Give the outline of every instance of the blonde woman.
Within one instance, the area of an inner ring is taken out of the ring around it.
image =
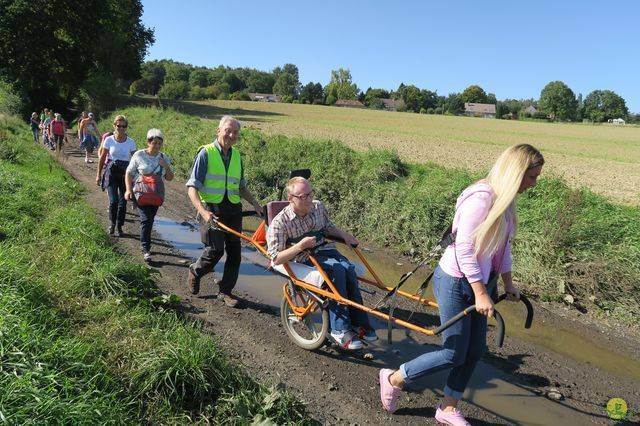
[[[398,370],[380,369],[380,395],[383,406],[388,412],[395,412],[397,400],[404,385],[422,376],[446,369],[450,370],[444,390],[444,398],[436,410],[435,419],[445,425],[468,425],[457,405],[463,394],[478,361],[486,350],[487,317],[493,316],[494,305],[487,285],[492,274],[499,274],[509,301],[519,301],[520,291],[513,285],[511,271],[511,239],[515,233],[517,220],[514,198],[536,184],[544,163],[543,155],[531,145],[523,144],[513,146],[504,151],[496,161],[487,177],[465,189],[458,199],[452,229],[456,234],[455,242],[447,248],[434,274],[433,281],[433,291],[439,306],[440,319],[442,323],[475,302],[477,312],[465,317],[443,332],[443,347],[439,350],[426,353],[401,365]]]

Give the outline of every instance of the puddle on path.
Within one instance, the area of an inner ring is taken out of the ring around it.
[[[584,424],[593,422],[594,417],[532,393],[503,379],[504,373],[483,362],[476,370],[465,396],[466,400],[508,421],[523,425]],[[591,363],[627,377],[640,378],[640,367],[633,361],[600,348],[588,339],[555,328],[551,329],[535,322],[531,330],[523,330],[524,308],[517,305],[508,308],[506,302],[497,306],[505,318],[509,334],[555,350],[554,344],[546,344],[557,340],[560,346],[571,348],[571,352],[559,351],[579,361],[584,361],[586,356]],[[250,248],[243,247],[242,254],[246,261],[242,263],[239,280],[236,289],[249,294],[275,309],[279,308],[282,295],[283,278],[266,270],[267,260],[262,254]],[[376,343],[369,345],[368,350],[374,354],[373,364],[379,367],[388,366],[396,368],[403,362],[438,346],[417,344],[403,328],[394,329],[394,342],[391,348],[386,343],[387,323],[372,316],[372,323],[381,338]],[[191,224],[178,222],[162,217],[156,217],[153,229],[172,245],[194,259],[199,256],[203,247],[198,230]],[[401,274],[408,269],[410,265],[399,265],[389,256],[379,253],[364,252],[367,259],[385,283],[395,283]],[[413,390],[420,391],[428,389],[439,395],[447,374],[443,372],[426,377],[411,385]],[[224,259],[216,266],[215,273],[220,276]],[[421,279],[413,278],[413,287],[419,285]]]

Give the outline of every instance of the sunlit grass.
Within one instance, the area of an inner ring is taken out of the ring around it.
[[[190,424],[194,422],[212,424],[248,424],[254,420],[266,420],[281,424],[313,424],[312,420],[306,416],[304,406],[288,393],[279,392],[275,398],[272,386],[257,383],[241,366],[227,360],[210,335],[202,331],[198,324],[186,321],[175,313],[159,295],[152,273],[144,266],[133,263],[114,250],[92,208],[82,200],[83,189],[59,166],[51,161],[47,152],[34,146],[23,125],[0,127],[6,137],[0,140],[0,152],[11,152],[1,148],[10,142],[19,156],[10,155],[0,163],[0,297],[0,422],[12,424]]]

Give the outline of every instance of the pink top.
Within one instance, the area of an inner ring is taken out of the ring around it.
[[[459,197],[456,204],[456,211],[453,222],[452,231],[457,232],[455,242],[446,249],[439,263],[442,270],[450,276],[459,277],[466,276],[469,282],[481,281],[486,285],[492,270],[500,274],[511,271],[512,266],[510,238],[514,229],[513,215],[508,209],[506,213],[508,222],[509,237],[503,248],[498,250],[492,257],[484,256],[477,258],[475,252],[474,233],[487,216],[493,202],[494,192],[489,184],[480,182],[472,185],[465,189]]]

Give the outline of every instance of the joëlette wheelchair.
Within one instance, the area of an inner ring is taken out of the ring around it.
[[[393,316],[397,296],[413,301],[419,306],[438,308],[436,303],[425,298],[424,293],[432,274],[428,276],[416,292],[412,294],[401,289],[402,285],[421,267],[433,259],[446,248],[450,241],[444,236],[424,260],[417,265],[415,269],[402,275],[398,283],[392,287],[385,284],[367,261],[358,247],[348,246],[362,263],[357,269],[358,281],[383,292],[384,297],[372,307],[357,303],[342,296],[336,289],[326,273],[313,255],[320,245],[309,251],[310,259],[315,268],[293,262],[284,263],[274,271],[286,278],[283,288],[283,295],[280,306],[281,320],[289,338],[299,347],[309,350],[314,350],[322,347],[327,339],[330,327],[328,304],[330,299],[386,320],[388,324],[388,340],[391,344],[391,331],[394,324],[427,335],[438,335],[462,318],[475,310],[475,305],[471,305],[443,324],[434,328],[429,328],[412,320],[413,314],[406,321]],[[254,234],[250,236],[236,231],[213,219],[213,223],[207,225],[235,235],[253,246],[268,258],[266,247],[266,230],[274,217],[290,203],[286,201],[272,201],[265,206],[264,219]],[[504,320],[496,309],[494,315],[497,324],[494,344],[501,347],[504,339],[505,329]],[[526,305],[527,313],[524,328],[530,328],[533,318],[533,307],[525,295],[521,295],[521,301]],[[300,176],[309,178],[310,170],[302,169],[290,172],[289,177]],[[496,304],[505,299],[507,294],[498,296],[495,290],[492,297]],[[325,236],[326,241],[333,241],[344,244],[344,241]],[[375,290],[360,289],[366,293],[375,294]],[[496,276],[490,285],[495,289]],[[280,199],[285,186],[281,186]],[[364,276],[367,271],[372,278]],[[387,306],[387,312],[382,311]]]

